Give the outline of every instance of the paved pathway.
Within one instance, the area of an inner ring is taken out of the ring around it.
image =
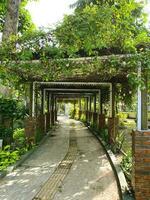
[[[92,135],[82,123],[74,120],[69,120],[66,118],[60,118],[60,126],[54,133],[54,137],[49,137],[44,144],[43,144],[25,161],[22,166],[17,169],[12,173],[8,174],[5,178],[0,181],[0,200],[25,200],[40,199],[41,197],[37,194],[42,194],[42,199],[40,200],[48,200],[52,199],[57,200],[119,200],[117,186],[115,178],[108,160],[102,148],[97,140]],[[44,190],[47,197],[43,195]]]

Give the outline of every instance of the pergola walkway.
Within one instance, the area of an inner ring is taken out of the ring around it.
[[[58,200],[119,200],[117,185],[112,169],[103,149],[99,143],[83,124],[77,121],[62,117],[59,118],[60,122],[59,128],[53,133],[52,137],[49,137],[22,165],[12,173],[8,174],[0,183],[0,199],[7,200],[30,200],[34,199],[49,200],[51,199]]]

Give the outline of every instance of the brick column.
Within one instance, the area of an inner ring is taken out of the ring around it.
[[[37,131],[39,131],[41,135],[44,135],[46,132],[46,115],[44,114],[42,114],[38,116],[37,119],[37,128],[36,126]]]
[[[98,126],[99,124],[99,129],[101,129],[105,128],[106,124],[105,119],[105,115],[103,114],[99,114],[99,121]]]
[[[133,154],[133,188],[134,186],[136,200],[150,200],[150,131],[137,131],[133,132],[133,138],[132,136],[133,142],[132,141]]]
[[[25,135],[27,139],[28,143],[35,143],[36,128],[36,118],[34,117],[29,117],[25,119]]]
[[[114,143],[116,138],[116,133],[117,135],[118,129],[119,119],[116,117],[112,118],[108,118],[108,127],[109,141],[110,143]]]

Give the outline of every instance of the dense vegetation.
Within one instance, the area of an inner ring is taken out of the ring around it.
[[[131,99],[138,85],[144,86],[144,81],[139,80],[137,76],[137,68],[141,65],[144,72],[148,77],[150,69],[150,52],[149,50],[150,36],[149,30],[145,26],[146,20],[146,16],[143,12],[143,5],[133,0],[79,0],[72,6],[76,9],[73,14],[64,17],[63,21],[53,29],[40,30],[36,30],[29,13],[25,8],[27,0],[23,0],[20,5],[18,3],[19,15],[18,22],[12,25],[17,26],[17,34],[12,31],[9,38],[0,44],[0,78],[3,84],[10,85],[20,93],[25,94],[22,90],[26,90],[22,86],[24,82],[28,81],[41,80],[45,81],[58,80],[62,78],[74,77],[81,73],[84,76],[94,73],[98,75],[102,74],[106,76],[115,75],[120,70],[127,72],[127,76],[129,81],[116,86],[117,101],[123,101],[131,105]],[[26,113],[23,107],[21,112],[17,110],[18,102],[13,100],[13,107],[11,100],[1,99],[1,107],[1,120],[5,120],[6,114],[13,115],[8,117],[14,122],[14,118],[18,118],[18,113],[22,113],[21,118],[23,119]],[[16,139],[16,136],[12,137],[15,130],[13,130],[13,124],[10,131],[7,127],[2,127],[1,136],[4,140],[4,135],[9,136],[16,144],[15,150],[20,143],[18,140],[25,141],[21,133],[17,130],[20,140]],[[5,17],[8,12],[7,8],[8,4],[8,0],[2,0],[0,4],[0,31],[3,31],[6,22]],[[92,56],[92,61],[83,63],[76,62],[69,58],[87,57]],[[2,156],[12,151],[11,147],[4,149],[1,153]],[[113,55],[103,60],[97,58],[102,55]],[[108,101],[108,96],[103,93],[103,102]],[[18,151],[11,155],[18,160]],[[116,57],[115,54],[124,54],[124,57]],[[39,63],[31,63],[31,60],[39,60]],[[16,126],[16,128],[22,128],[21,124],[20,127]],[[21,101],[24,102],[24,96]]]

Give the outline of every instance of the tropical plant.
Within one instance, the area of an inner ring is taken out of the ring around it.
[[[135,53],[137,49],[140,45],[149,44],[150,38],[149,40],[148,32],[144,26],[145,20],[145,16],[142,12],[142,4],[135,1],[134,0],[130,1],[125,0],[117,1],[103,1],[79,0],[76,4],[83,5],[82,9],[76,9],[73,15],[65,16],[63,22],[56,27],[55,34],[57,39],[60,45],[69,56],[82,56],[97,55],[117,53]]]
[[[26,145],[26,140],[25,133],[24,129],[19,128],[17,129],[13,132],[13,139],[16,146],[17,147],[22,148],[20,147],[25,147]]]
[[[121,166],[124,172],[131,181],[132,166],[132,152],[130,149],[126,154],[125,156],[124,154],[122,161],[121,162]]]
[[[4,150],[0,150],[0,171],[5,170],[8,166],[14,164],[18,159],[19,161],[20,155],[19,157],[19,152],[18,150],[14,151],[12,151],[10,150],[10,146],[8,145],[4,147]]]

